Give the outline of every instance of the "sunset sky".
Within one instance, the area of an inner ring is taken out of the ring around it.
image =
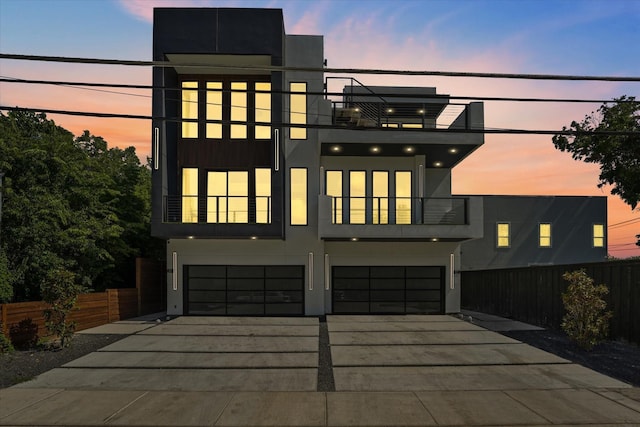
[[[266,7],[283,9],[287,34],[323,34],[328,67],[444,71],[619,76],[640,76],[640,0],[484,1],[480,0],[438,1],[293,0],[265,1],[132,0],[0,0],[0,52],[4,53],[113,59],[152,60],[152,7]],[[609,193],[609,188],[597,189],[599,166],[581,163],[554,148],[549,135],[488,135],[483,146],[453,170],[453,193],[458,194],[500,194],[609,196],[609,253],[620,258],[640,255],[634,236],[640,233],[640,214]],[[473,97],[492,96],[550,98],[609,99],[623,95],[640,97],[640,83],[578,81],[574,82],[446,77],[358,76],[367,85],[436,86],[439,93]],[[0,105],[34,108],[151,115],[150,90],[106,89],[117,93],[57,86],[0,83]],[[0,60],[0,76],[14,78],[135,84],[151,85],[151,69],[146,67],[107,66]],[[600,104],[500,102],[485,100],[485,127],[557,130],[597,109]],[[105,138],[112,146],[134,146],[143,160],[150,152],[150,125],[149,121],[49,115],[58,124],[79,135],[85,128]]]

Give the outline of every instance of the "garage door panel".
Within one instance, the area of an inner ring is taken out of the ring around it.
[[[304,281],[305,271],[304,266],[197,266],[187,265],[185,269],[185,304],[187,313],[197,315],[304,315]]]
[[[189,285],[190,289],[205,290],[220,290],[224,291],[226,287],[226,278],[203,278],[197,277],[189,279]]]
[[[333,283],[334,289],[350,289],[354,290],[363,289],[369,289],[369,278],[343,278],[333,277]]]
[[[299,302],[303,302],[303,295],[301,291],[267,291],[266,294],[265,301],[268,303],[278,303]]]
[[[333,313],[395,313],[399,314],[408,313],[443,313],[444,277],[444,267],[438,266],[337,266],[332,269],[333,291]]]
[[[370,280],[370,285],[371,289],[405,289],[405,278],[373,278],[373,276]]]
[[[441,279],[407,279],[406,283],[407,285],[407,289],[427,289],[440,291],[442,284]]]
[[[301,282],[300,278],[296,279],[283,278],[277,279],[271,279],[267,278],[265,281],[265,288],[268,292],[268,290],[276,290],[274,291],[280,290],[284,291],[293,290],[301,290]]]
[[[370,305],[370,313],[399,313],[404,312],[405,308],[404,306],[404,302],[396,302],[384,301],[376,302],[372,301]]]
[[[374,267],[370,267],[370,277],[383,278],[405,278],[405,267],[400,267],[392,266],[394,267],[382,266],[376,266]]]
[[[404,290],[388,290],[384,291],[376,290],[371,290],[370,295],[371,301],[404,301],[405,297],[405,294]]]
[[[220,302],[224,303],[226,300],[226,291],[209,291],[193,290],[189,290],[189,301],[216,302]]]
[[[227,281],[227,285],[229,290],[264,290],[264,278],[228,278]]]

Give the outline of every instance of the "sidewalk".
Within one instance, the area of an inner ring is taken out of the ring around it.
[[[165,426],[186,425],[249,426],[461,425],[640,425],[640,390],[626,384],[478,326],[479,315],[473,316],[473,324],[448,316],[327,316],[336,392],[316,392],[318,369],[318,320],[314,318],[212,318],[182,317],[167,322],[127,321],[101,327],[134,334],[118,342],[18,386],[0,390],[0,425],[100,425]],[[504,326],[505,320],[485,318]]]

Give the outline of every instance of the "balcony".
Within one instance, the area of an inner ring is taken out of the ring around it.
[[[319,210],[319,238],[327,240],[347,240],[351,239],[380,240],[458,241],[482,237],[482,197],[423,198],[399,197],[334,197],[321,195],[318,202]]]

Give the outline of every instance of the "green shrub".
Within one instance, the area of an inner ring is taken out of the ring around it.
[[[606,302],[601,298],[610,292],[605,284],[594,285],[594,280],[587,275],[584,269],[563,274],[563,279],[569,282],[568,290],[562,294],[563,303],[566,311],[561,326],[570,339],[583,349],[590,350],[607,336],[609,321],[612,316],[612,312],[606,310]]]
[[[14,348],[11,342],[4,334],[2,330],[2,324],[0,324],[0,354],[8,353],[14,351]]]
[[[64,348],[70,344],[75,328],[75,322],[68,321],[68,316],[75,305],[79,294],[82,292],[82,287],[75,282],[75,275],[71,272],[61,268],[51,271],[41,286],[41,293],[44,301],[51,306],[44,311],[45,325],[49,332],[60,339],[60,346]]]
[[[0,246],[0,303],[6,303],[10,302],[13,296],[13,288],[10,279],[10,274],[8,265],[8,261],[4,251]]]

